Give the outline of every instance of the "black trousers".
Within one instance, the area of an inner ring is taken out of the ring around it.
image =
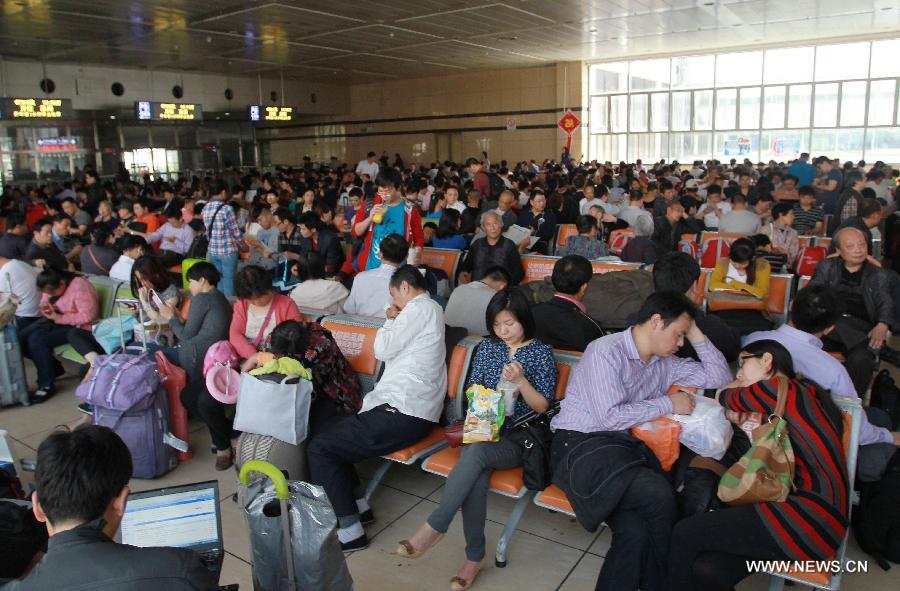
[[[733,590],[738,583],[751,574],[748,570],[747,560],[785,560],[789,559],[769,532],[753,505],[745,505],[696,515],[678,522],[674,528],[669,556],[669,571],[670,587],[672,591],[720,591]]]
[[[173,266],[181,264],[184,258],[184,255],[168,250],[161,248],[156,251],[156,256],[167,268]]]
[[[334,508],[337,518],[355,516],[358,512],[354,490],[361,484],[354,468],[356,462],[390,453],[408,446],[424,438],[436,424],[420,418],[405,415],[388,405],[381,405],[371,410],[348,416],[336,416],[317,429],[317,433],[311,439],[307,448],[307,456],[311,483],[323,486]]]
[[[105,356],[106,352],[103,348],[93,336],[91,332],[77,327],[69,330],[67,337],[69,342],[78,353],[83,356],[88,353],[92,352]]]
[[[868,333],[874,325],[852,316],[845,315],[836,322],[834,330],[823,338],[823,344],[826,351],[842,353],[846,359],[844,365],[860,398],[864,397],[874,372],[875,366],[875,354],[868,348]]]
[[[189,381],[180,394],[181,403],[190,414],[203,420],[210,432],[213,443],[217,450],[222,451],[230,449],[231,439],[238,435],[233,430],[233,420],[226,415],[226,405],[213,398],[209,393],[203,381]]]

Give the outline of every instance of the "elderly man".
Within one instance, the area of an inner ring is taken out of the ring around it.
[[[489,211],[482,216],[481,223],[485,236],[475,239],[470,246],[468,255],[463,264],[463,271],[460,276],[464,282],[481,280],[492,266],[500,266],[507,270],[510,275],[511,285],[516,285],[524,278],[524,270],[521,260],[520,255],[528,245],[530,239],[526,238],[518,246],[509,239],[502,235],[503,230],[501,216],[495,211]]]
[[[682,223],[685,217],[685,210],[679,201],[670,201],[665,208],[665,214],[658,216],[654,219],[654,230],[651,239],[655,246],[659,256],[669,252],[675,251],[682,234],[689,231]]]
[[[360,550],[369,545],[362,523],[373,519],[354,467],[355,463],[402,449],[424,438],[436,426],[442,412],[447,388],[444,334],[445,330],[443,309],[429,297],[424,277],[414,266],[406,265],[396,270],[391,277],[389,287],[393,303],[386,312],[387,319],[375,335],[374,356],[385,363],[384,373],[373,390],[367,394],[359,414],[336,417],[320,429],[310,441],[307,451],[311,483],[323,486],[338,518],[338,537],[344,550]]]
[[[835,329],[825,337],[825,350],[842,352],[845,356],[847,370],[859,395],[864,395],[875,366],[875,354],[895,365],[899,364],[897,352],[886,345],[894,319],[894,307],[889,276],[868,253],[866,239],[862,231],[853,227],[847,227],[838,231],[833,240],[837,253],[817,264],[810,285],[824,284],[835,288],[844,303],[845,313],[835,324]]]
[[[628,223],[629,227],[635,229],[639,235],[649,237],[653,234],[654,226],[652,214],[644,209],[643,202],[643,195],[638,191],[632,191],[629,196],[629,205],[621,209],[618,215],[619,219]]]

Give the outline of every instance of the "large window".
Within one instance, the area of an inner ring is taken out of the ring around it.
[[[900,162],[900,39],[882,40],[773,49],[596,64],[590,66],[589,157],[601,161],[677,159],[684,162],[696,159],[739,159],[787,161],[806,151],[843,159]]]

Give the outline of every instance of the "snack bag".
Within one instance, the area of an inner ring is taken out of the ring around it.
[[[499,434],[505,418],[503,395],[499,392],[477,384],[472,386],[465,392],[468,399],[468,408],[463,428],[463,443],[488,442],[499,442]]]

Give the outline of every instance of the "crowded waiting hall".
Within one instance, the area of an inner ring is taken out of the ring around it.
[[[788,3],[767,1],[469,2],[207,2],[31,0],[4,2],[0,42],[0,590],[364,591],[369,590],[701,591],[806,589],[883,591],[900,589],[900,6],[886,1]]]

